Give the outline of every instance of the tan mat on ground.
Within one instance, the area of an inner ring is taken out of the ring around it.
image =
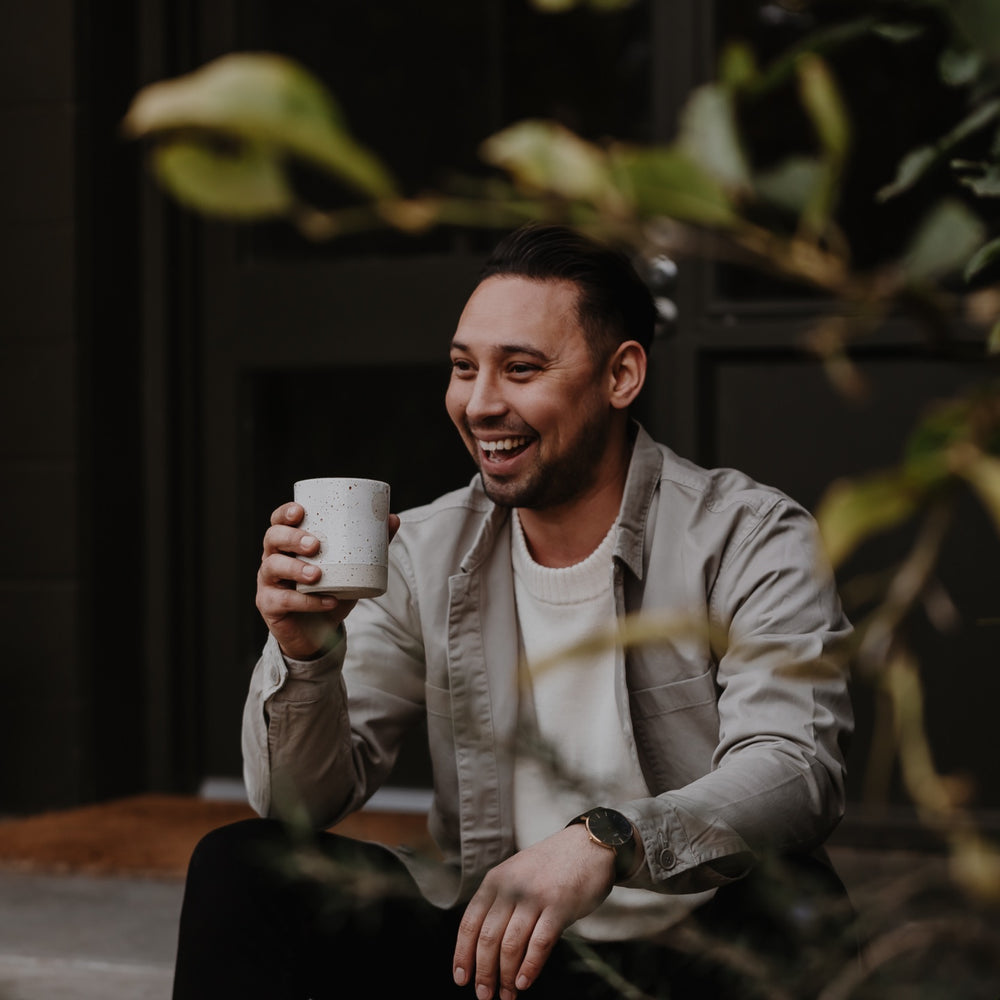
[[[201,836],[217,826],[255,815],[246,803],[207,800],[194,796],[142,795],[83,807],[0,821],[0,867],[12,870],[123,875],[183,879],[192,850]],[[418,814],[391,814],[364,811],[347,819],[336,829],[346,835],[394,844],[406,842],[418,846],[426,842],[426,817]]]

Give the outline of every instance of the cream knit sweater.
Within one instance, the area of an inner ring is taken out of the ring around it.
[[[518,622],[525,661],[521,677],[520,712],[523,723],[534,728],[535,738],[521,742],[515,759],[514,826],[519,849],[528,846],[558,831],[583,810],[649,796],[633,747],[629,720],[620,717],[615,696],[615,662],[621,651],[610,647],[592,655],[564,660],[538,671],[538,663],[582,640],[610,629],[615,623],[612,580],[613,530],[586,560],[566,568],[546,568],[532,560],[515,510],[512,552]],[[592,940],[612,940],[652,934],[680,918],[706,897],[668,897],[650,891],[617,887],[595,913],[575,923],[573,931]]]

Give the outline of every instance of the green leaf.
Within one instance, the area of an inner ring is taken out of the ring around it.
[[[822,539],[832,564],[836,567],[864,541],[877,533],[899,525],[915,512],[918,497],[902,474],[896,470],[859,480],[841,480],[830,485],[817,510],[816,517]]]
[[[732,92],[727,88],[714,84],[708,84],[697,88],[691,93],[680,116],[680,126],[677,144],[680,149],[725,187],[735,193],[750,191],[750,171],[740,138]]]
[[[987,341],[986,347],[988,355],[1000,355],[1000,319],[991,328]]]
[[[123,130],[132,137],[162,139],[180,131],[205,133],[273,149],[277,153],[310,161],[363,193],[376,198],[395,196],[395,184],[380,162],[349,134],[338,105],[319,81],[293,60],[267,53],[235,53],[218,58],[190,74],[149,85],[137,93],[123,121]]]
[[[244,145],[234,152],[224,151],[191,141],[177,140],[158,147],[153,154],[154,171],[162,184],[182,204],[207,214],[237,219],[244,219],[279,216],[287,212],[294,200],[282,170],[274,157],[258,147]]]
[[[835,81],[825,61],[814,55],[802,56],[798,66],[801,98],[827,156],[841,163],[845,157],[850,143],[850,126],[848,114]]]
[[[910,151],[903,157],[898,166],[896,175],[892,182],[878,190],[876,197],[877,201],[882,202],[886,201],[913,187],[934,165],[938,159],[938,152],[934,146],[922,146]]]
[[[822,150],[821,171],[815,176],[810,196],[802,210],[801,227],[808,233],[820,237],[827,229],[838,198],[840,181],[850,139],[850,127],[847,113],[835,82],[824,61],[815,55],[802,56],[798,67],[801,99],[819,138]]]
[[[959,472],[969,483],[993,519],[998,532],[1000,532],[1000,458],[985,453],[979,452],[974,459],[962,464],[959,468]]]
[[[979,197],[1000,197],[1000,165],[992,164],[983,164],[977,173],[959,177],[960,182],[971,190]]]
[[[961,203],[951,199],[945,199],[934,208],[923,221],[901,261],[901,265],[908,282],[915,283],[942,277],[960,268],[984,241],[984,228],[982,222],[967,208]]]
[[[526,120],[514,124],[485,140],[480,147],[481,156],[485,161],[506,171],[520,184],[529,189],[551,193],[572,200],[578,199],[599,204],[616,194],[611,178],[606,154],[596,146],[587,142],[558,123],[542,120]]]
[[[939,467],[946,463],[944,452],[952,445],[967,438],[970,430],[970,404],[966,398],[954,398],[930,407],[913,428],[907,439],[904,454],[904,461],[910,469],[926,467],[930,461]]]
[[[913,22],[900,22],[894,23],[884,22],[874,24],[871,29],[874,34],[894,44],[904,44],[914,40],[926,32],[926,26]]]
[[[809,202],[817,185],[821,182],[824,172],[822,165],[816,159],[805,157],[791,157],[772,170],[757,175],[754,184],[758,196],[780,208],[797,214],[801,212]]]
[[[723,87],[735,92],[755,84],[759,77],[759,71],[753,49],[748,45],[742,42],[731,42],[726,44],[719,59],[719,80]]]
[[[993,99],[975,107],[972,112],[934,145],[920,147],[907,154],[900,162],[895,179],[877,192],[877,200],[885,201],[912,187],[955,146],[976,132],[1000,118],[1000,99]]]
[[[972,49],[964,49],[948,48],[942,54],[939,60],[939,71],[942,81],[949,86],[957,87],[964,86],[973,82],[983,69],[984,61],[981,53]]]
[[[665,216],[676,220],[714,228],[733,228],[739,224],[740,219],[722,185],[711,175],[681,150],[671,147],[623,147],[614,152],[613,163],[617,179],[639,217]]]
[[[983,270],[995,262],[1000,256],[1000,238],[996,238],[983,245],[971,258],[966,265],[963,274],[964,279],[968,282]]]

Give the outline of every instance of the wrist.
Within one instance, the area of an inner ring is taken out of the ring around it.
[[[288,639],[283,640],[272,632],[282,654],[285,659],[302,663],[308,663],[323,659],[338,646],[344,634],[343,624],[333,625],[326,624],[321,628],[314,628],[307,631],[302,631]]]
[[[567,826],[579,824],[583,825],[591,841],[612,853],[613,857],[614,881],[618,883],[626,881],[632,877],[638,869],[644,855],[641,840],[630,820],[615,810],[605,807],[599,807],[586,811],[573,819]]]

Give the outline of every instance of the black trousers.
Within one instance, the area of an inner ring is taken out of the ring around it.
[[[328,833],[302,833],[277,821],[252,819],[211,831],[197,846],[190,861],[180,921],[173,1000],[326,1000],[363,989],[370,996],[415,995],[474,998],[473,986],[458,988],[451,979],[451,961],[462,909],[441,910],[423,901],[404,866],[386,848]],[[812,996],[853,954],[850,906],[842,885],[830,870],[811,859],[796,859],[729,885],[664,940],[581,946],[564,938],[527,994],[531,998],[571,997],[610,1000],[626,996],[625,984],[647,996],[720,1000],[769,996],[776,982],[797,997]]]

